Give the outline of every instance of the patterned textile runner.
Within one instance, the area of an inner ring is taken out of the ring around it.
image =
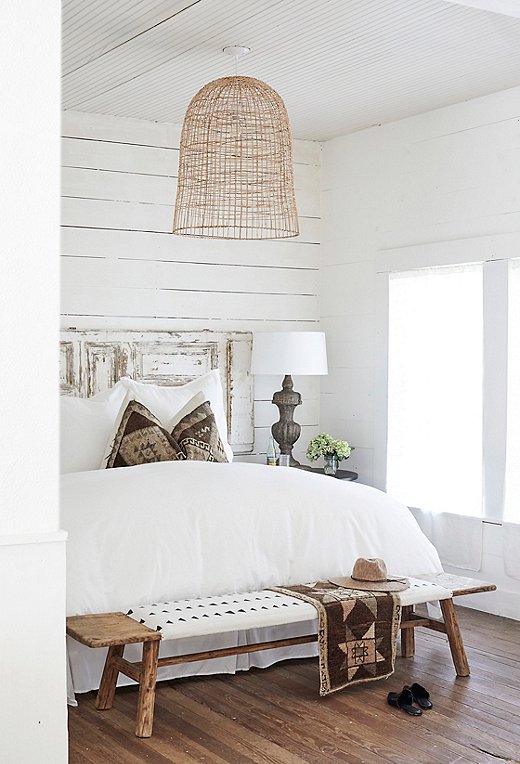
[[[397,635],[400,626],[401,608],[398,596],[393,593],[364,591],[339,588],[325,580],[316,583],[285,587],[271,587],[274,591],[301,599],[315,606],[319,617],[318,633],[320,684],[320,696],[326,695],[353,684],[386,678],[394,672]]]

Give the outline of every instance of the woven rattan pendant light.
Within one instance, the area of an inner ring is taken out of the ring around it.
[[[294,188],[291,137],[287,113],[281,97],[267,84],[254,78],[236,75],[217,79],[207,84],[194,96],[187,109],[181,134],[178,185],[174,217],[173,233],[180,235],[230,239],[272,239],[293,237],[299,234]],[[224,50],[237,57],[250,49],[233,47]]]

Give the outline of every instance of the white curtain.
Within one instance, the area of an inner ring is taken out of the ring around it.
[[[503,553],[505,573],[511,577],[520,580],[520,260],[511,260],[509,267],[509,291],[508,300],[509,310],[508,333],[508,397],[505,506],[503,529]]]
[[[411,507],[425,532],[436,546],[444,563],[471,570],[480,569],[482,549],[482,413],[483,349],[483,277],[481,264],[465,266],[432,268],[390,274],[389,282],[389,353],[387,491]]]

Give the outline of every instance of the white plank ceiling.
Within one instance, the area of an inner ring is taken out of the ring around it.
[[[63,4],[63,101],[64,109],[177,123],[181,123],[190,98],[209,80],[233,73],[233,62],[221,52],[224,45],[241,44],[252,47],[252,53],[240,62],[239,73],[254,76],[271,84],[284,97],[295,137],[322,140],[497,91],[520,84],[520,19],[505,12],[494,12],[469,4],[444,0],[110,0],[65,0]],[[501,9],[505,0],[480,0],[474,4]]]

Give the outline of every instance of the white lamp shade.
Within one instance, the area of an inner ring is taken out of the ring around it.
[[[325,333],[321,332],[260,332],[254,334],[251,372],[255,374],[272,375],[324,375],[328,374]]]

